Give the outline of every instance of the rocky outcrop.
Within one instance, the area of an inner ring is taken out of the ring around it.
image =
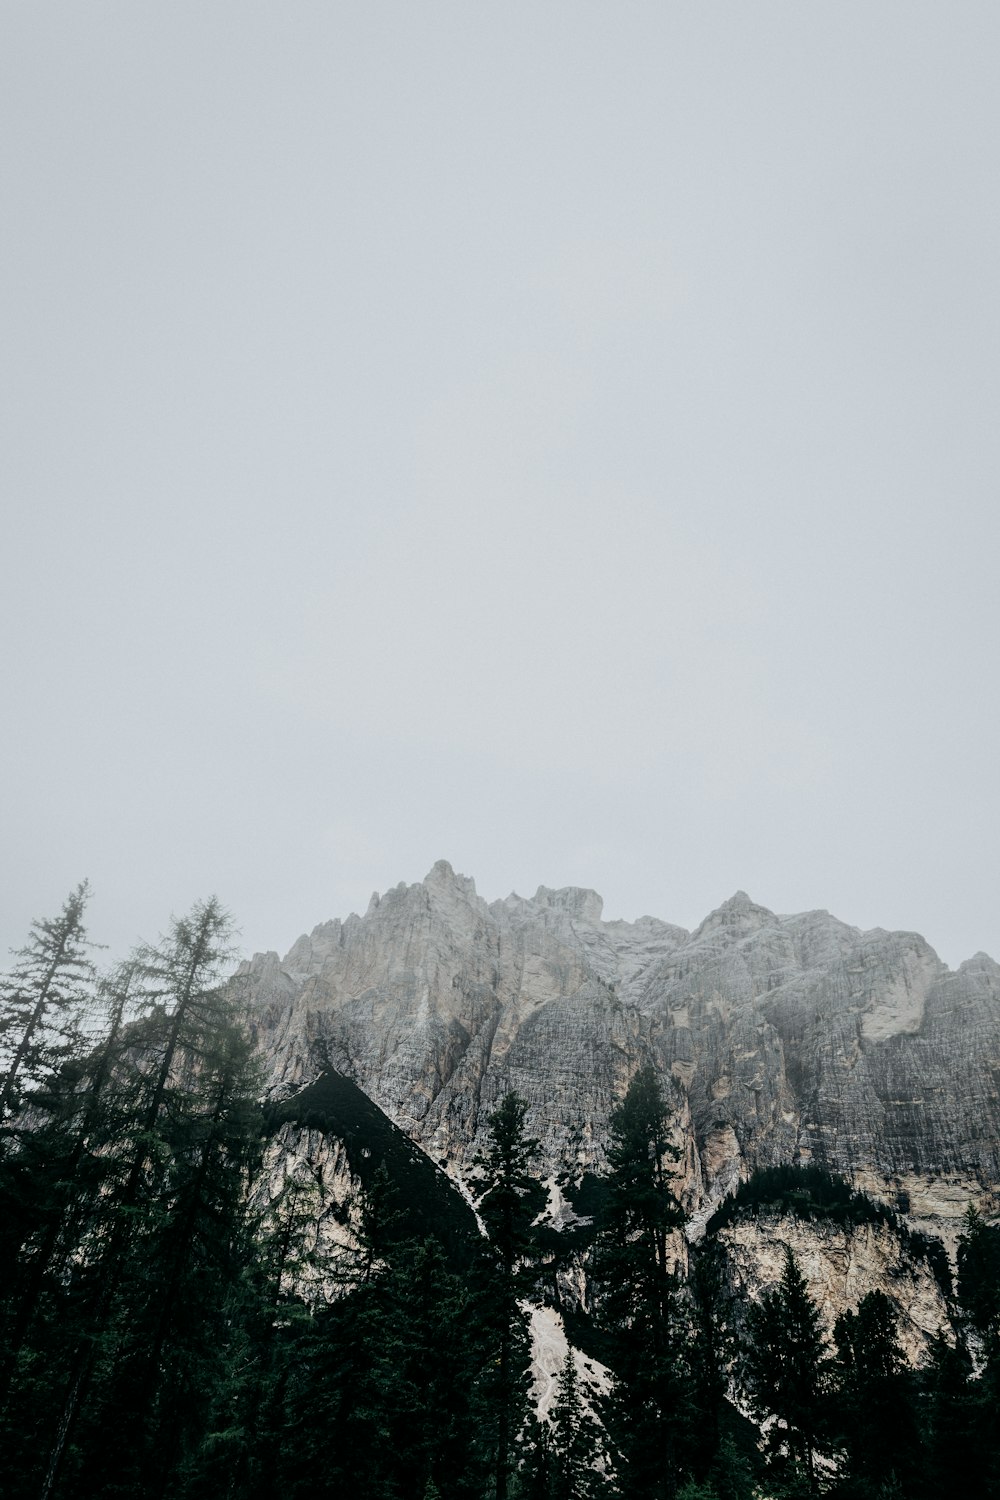
[[[920,1363],[931,1335],[949,1327],[948,1304],[930,1266],[909,1254],[899,1236],[885,1225],[869,1224],[841,1226],[824,1220],[808,1221],[789,1215],[758,1216],[740,1220],[720,1231],[719,1240],[724,1252],[728,1283],[739,1309],[781,1283],[786,1248],[791,1248],[821,1314],[824,1331],[831,1346],[834,1323],[843,1312],[855,1309],[868,1292],[883,1292],[897,1309],[899,1341],[912,1364]]]
[[[421,883],[374,896],[365,915],[325,923],[298,941],[284,959],[260,954],[242,971],[276,1099],[289,1095],[330,1067],[356,1082],[405,1133],[455,1176],[467,1169],[496,1101],[512,1087],[529,1101],[528,1127],[543,1140],[548,1173],[604,1166],[609,1114],[641,1062],[652,1059],[666,1081],[682,1155],[679,1185],[690,1212],[703,1214],[756,1166],[810,1160],[840,1171],[930,1227],[954,1227],[971,1197],[994,1211],[1000,1174],[1000,966],[981,953],[952,973],[915,933],[861,932],[820,911],[781,917],[738,892],[691,932],[647,916],[634,923],[602,921],[601,899],[591,890],[547,890],[488,904],[442,860]]]
[[[359,1253],[358,1231],[362,1182],[351,1163],[343,1141],[327,1132],[285,1121],[269,1139],[257,1179],[256,1200],[266,1225],[273,1219],[276,1234],[281,1235],[281,1226],[292,1225],[282,1266],[282,1291],[292,1287],[309,1301],[328,1301],[338,1289],[330,1270],[340,1268],[348,1277]]]

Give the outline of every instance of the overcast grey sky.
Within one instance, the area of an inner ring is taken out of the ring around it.
[[[446,857],[490,898],[548,883],[596,886],[611,917],[653,913],[690,927],[739,887],[780,912],[824,906],[852,924],[919,929],[952,965],[982,948],[999,958],[997,753],[1000,181],[1000,7],[991,3],[401,3],[61,3],[9,0],[0,7],[0,476],[3,493],[3,844],[0,939],[4,951],[89,875],[93,935],[122,948],[213,891],[234,911],[247,950],[274,947]]]

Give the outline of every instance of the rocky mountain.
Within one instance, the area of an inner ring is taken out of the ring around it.
[[[969,1201],[995,1213],[1000,1179],[1000,965],[982,953],[950,972],[920,935],[856,929],[821,911],[778,916],[739,891],[690,932],[657,918],[604,922],[601,899],[593,890],[539,888],[535,895],[485,903],[471,881],[440,860],[423,882],[372,896],[366,915],[326,922],[298,940],[287,955],[259,954],[241,970],[276,1101],[296,1094],[328,1069],[352,1082],[453,1180],[462,1184],[496,1101],[513,1088],[529,1102],[528,1126],[542,1140],[554,1223],[568,1214],[555,1178],[603,1169],[609,1113],[642,1063],[652,1061],[667,1082],[681,1156],[678,1185],[696,1236],[715,1205],[756,1167],[810,1161],[836,1171],[952,1244]]]

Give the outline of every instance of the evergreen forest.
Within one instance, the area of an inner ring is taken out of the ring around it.
[[[295,1101],[268,1106],[225,911],[213,898],[170,923],[164,938],[104,972],[86,931],[87,884],[79,886],[54,918],[36,921],[0,988],[0,1480],[5,1500],[559,1500],[739,1500],[826,1495],[836,1500],[939,1500],[943,1495],[1000,1496],[1000,1229],[968,1211],[954,1278],[939,1245],[907,1243],[939,1276],[953,1316],[916,1370],[904,1358],[894,1302],[872,1291],[828,1331],[790,1250],[779,1283],[755,1302],[733,1296],[718,1235],[727,1220],[768,1208],[845,1222],[904,1223],[821,1169],[778,1168],[751,1178],[677,1267],[683,1214],[672,1191],[670,1114],[655,1070],[642,1068],[612,1116],[606,1175],[565,1182],[580,1222],[562,1234],[537,1223],[546,1198],[524,1100],[509,1092],[493,1110],[475,1168],[477,1219],[349,1081],[327,1074]],[[317,1233],[322,1185],[305,1172],[264,1190],[269,1142],[291,1121],[357,1144],[354,1199],[341,1207],[345,1233],[332,1248]],[[587,1306],[560,1304],[571,1344],[544,1420],[536,1413],[530,1369],[530,1309],[560,1303],[560,1271],[573,1264],[586,1270]]]

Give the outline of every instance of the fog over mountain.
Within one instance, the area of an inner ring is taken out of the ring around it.
[[[0,954],[89,876],[94,933],[119,953],[213,890],[237,916],[246,950],[288,946],[302,925],[363,906],[371,889],[419,879],[442,849],[492,897],[547,881],[598,887],[616,918],[652,910],[690,929],[737,888],[779,912],[828,906],[853,926],[919,929],[953,968],[980,949],[1000,953],[995,864],[998,826],[995,563],[999,548],[999,7],[885,0],[876,7],[608,7],[592,3],[302,5],[50,4],[0,7],[2,497],[6,522],[0,595],[3,823]]]

